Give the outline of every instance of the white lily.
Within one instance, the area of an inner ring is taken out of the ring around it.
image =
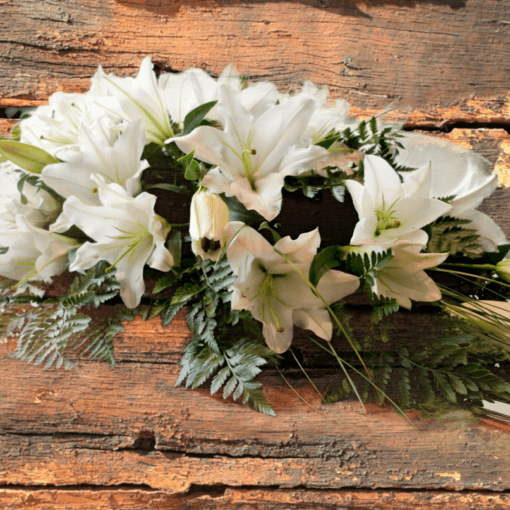
[[[428,198],[428,185],[430,181],[430,164],[418,170],[413,180],[406,180],[402,184],[397,173],[384,159],[377,156],[367,155],[364,161],[364,186],[355,180],[345,180],[346,185],[351,195],[360,220],[356,225],[351,240],[351,244],[375,244],[388,247],[398,240],[405,239],[426,244],[428,238],[426,232],[420,229],[451,210],[452,206],[440,200]]]
[[[492,167],[491,163],[481,156],[459,145],[434,137],[411,133],[401,133],[405,136],[400,140],[405,147],[397,158],[397,163],[413,168],[420,168],[430,162],[432,167],[430,182],[430,197],[442,198],[454,195],[454,199],[449,202],[453,207],[451,214],[455,216],[469,210],[474,209],[480,205],[483,199],[491,195],[498,185],[498,177],[496,173],[491,173]]]
[[[411,310],[411,299],[415,301],[432,302],[441,299],[441,293],[435,282],[423,270],[437,266],[447,259],[449,253],[420,253],[424,246],[420,243],[401,240],[391,246],[393,257],[381,270],[375,279],[375,285],[371,288],[376,295],[397,299],[400,306]],[[369,251],[382,251],[382,248],[366,245],[360,248]]]
[[[39,227],[43,227],[55,220],[61,210],[61,204],[43,189],[39,189],[27,182],[23,184],[23,195],[26,199],[26,203],[22,203],[20,190],[18,188],[18,183],[25,173],[10,162],[4,162],[0,164],[0,180],[2,184],[0,191],[0,228],[12,226],[16,223],[16,217],[20,215],[28,220],[30,224]]]
[[[226,229],[227,239],[231,240],[227,252],[229,263],[237,278],[232,287],[232,309],[248,309],[256,319],[263,323],[263,333],[269,347],[279,353],[284,352],[291,345],[294,324],[300,327],[311,330],[320,337],[330,341],[332,334],[332,325],[330,316],[323,303],[311,290],[307,282],[303,280],[294,267],[281,257],[276,250],[286,255],[307,278],[310,266],[320,244],[320,237],[318,229],[301,235],[295,240],[286,237],[279,240],[273,247],[256,231],[240,222],[230,222]],[[330,270],[322,278],[316,288],[329,305],[354,292],[359,286],[359,278],[339,271]]]
[[[316,107],[313,115],[303,135],[312,139],[313,143],[317,144],[327,136],[332,130],[341,131],[353,124],[354,120],[349,118],[348,113],[350,106],[346,101],[339,99],[336,101],[334,106],[328,106],[329,91],[327,85],[321,89],[311,82],[307,81],[303,83],[303,87],[298,96],[311,97],[316,103]]]
[[[116,267],[116,277],[121,285],[120,295],[126,306],[132,309],[138,305],[145,288],[143,277],[143,269],[146,264],[161,271],[169,271],[174,263],[174,258],[165,246],[165,240],[171,228],[165,220],[154,213],[156,197],[146,192],[140,194],[135,198],[130,197],[124,189],[116,184],[106,184],[102,178],[93,174],[92,178],[97,185],[99,198],[103,205],[96,207],[85,204],[73,195],[64,202],[64,215],[75,225],[96,242],[86,242],[77,250],[75,259],[70,267],[71,271],[86,269],[95,266],[101,259],[111,263],[110,270]]]
[[[125,188],[131,197],[141,192],[140,178],[141,174],[149,165],[146,160],[140,160],[145,144],[145,137],[141,121],[136,121],[127,126],[124,132],[118,137],[118,132],[101,129],[90,130],[87,126],[82,126],[78,140],[82,154],[80,158],[69,162],[65,162],[48,165],[42,170],[41,177],[44,183],[65,198],[75,196],[88,205],[100,205],[96,184],[89,178],[94,174],[101,175],[107,182],[118,184]]]
[[[70,159],[77,148],[79,134],[82,126],[90,126],[100,117],[108,115],[108,111],[106,111],[100,106],[87,94],[66,94],[62,92],[56,92],[49,97],[48,105],[42,105],[32,112],[29,117],[20,121],[21,135],[20,142],[40,147],[60,159]]]
[[[195,157],[203,161],[217,166],[204,177],[202,185],[215,193],[224,193],[228,196],[234,196],[249,209],[259,212],[268,222],[277,216],[281,208],[282,196],[281,192],[285,176],[299,174],[314,167],[328,157],[327,149],[311,144],[310,140],[302,139],[301,136],[313,114],[315,104],[312,99],[304,97],[293,98],[283,104],[271,108],[257,119],[241,105],[238,93],[223,85],[219,94],[218,110],[226,121],[224,131],[206,126],[199,127],[187,136],[173,138],[166,142],[175,141],[179,148],[187,153],[195,149]]]
[[[163,73],[158,80],[158,86],[163,92],[168,110],[173,122],[177,123],[182,127],[185,117],[192,110],[203,104],[219,100],[219,88],[224,85],[239,93],[241,104],[257,118],[269,108],[275,105],[280,95],[274,84],[266,82],[261,82],[243,89],[240,75],[236,71],[231,63],[222,72],[216,80],[200,69],[190,69],[180,73]],[[225,122],[216,105],[206,115],[207,119],[217,121],[223,125]]]
[[[429,197],[436,198],[455,197],[449,203],[453,208],[448,214],[457,218],[468,219],[473,222],[466,227],[476,229],[481,237],[480,241],[485,251],[497,251],[497,244],[503,244],[507,242],[504,234],[497,224],[487,215],[475,210],[496,188],[498,184],[498,177],[496,173],[491,173],[492,167],[491,163],[481,156],[465,148],[453,143],[433,137],[411,133],[401,133],[405,136],[401,140],[405,147],[398,156],[397,163],[413,168],[418,168],[430,161],[432,169],[430,181]],[[406,175],[406,180],[413,178],[414,171]]]
[[[192,241],[192,250],[195,255],[199,255],[204,259],[218,260],[226,242],[224,230],[229,220],[229,211],[227,206],[220,196],[212,193],[205,188],[200,188],[193,196],[191,204],[190,217],[190,234]]]
[[[80,243],[73,239],[33,226],[22,215],[17,215],[15,223],[8,228],[3,227],[0,231],[0,246],[8,248],[5,254],[0,255],[0,275],[18,281],[28,281],[39,280],[50,281],[52,276],[59,275],[68,268],[68,253],[78,247]]]
[[[96,96],[95,101],[113,114],[117,115],[127,123],[139,120],[143,121],[143,128],[146,133],[148,141],[162,145],[165,139],[174,135],[170,122],[169,115],[165,102],[164,96],[158,85],[150,56],[143,59],[136,79],[129,77],[125,78],[116,76],[112,74],[106,75],[100,67],[94,78],[97,83],[95,88],[104,94],[105,90],[118,101],[119,106],[112,105],[110,97]]]

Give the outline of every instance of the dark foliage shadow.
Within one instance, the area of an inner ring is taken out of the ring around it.
[[[419,5],[446,6],[454,10],[465,8],[468,0],[216,0],[215,7],[222,8],[233,6],[246,6],[258,4],[279,3],[298,3],[319,9],[326,9],[339,15],[371,19],[372,17],[365,11],[373,7],[395,6],[409,9]],[[138,0],[115,0],[117,3],[132,7],[151,11],[160,15],[173,16],[177,14],[183,6],[201,8],[211,8],[211,2],[207,0],[184,0],[180,1],[170,0],[146,0],[142,3]]]

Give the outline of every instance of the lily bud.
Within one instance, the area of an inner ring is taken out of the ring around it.
[[[219,257],[225,245],[226,239],[223,231],[229,220],[229,212],[227,207],[219,195],[212,193],[207,188],[200,188],[194,195],[191,203],[190,226],[190,233],[192,240],[192,249],[194,254],[205,259],[217,260]]]
[[[496,271],[499,277],[503,280],[508,283],[510,283],[510,259],[504,259],[502,260],[496,264]]]

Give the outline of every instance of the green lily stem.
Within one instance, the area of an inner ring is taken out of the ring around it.
[[[322,348],[332,355],[336,359],[355,394],[363,409],[363,412],[366,413],[366,409],[362,399],[355,385],[345,367],[344,362],[339,356],[336,351],[333,347],[331,343],[329,343],[330,349],[327,349],[320,344],[311,337],[307,335],[308,338],[318,345],[321,345]],[[369,374],[370,378],[371,376],[370,372]]]
[[[321,413],[320,409],[316,408],[300,395],[296,390],[285,377],[279,368],[276,365],[276,368],[280,375],[284,381],[289,387],[298,397],[299,398],[312,409],[317,412]],[[321,397],[322,399],[322,394]]]
[[[324,398],[319,390],[300,363],[296,356],[292,350],[293,349],[289,349],[297,364],[308,380],[317,393],[321,396],[321,400],[324,401]]]
[[[497,271],[497,266],[490,264],[475,264],[455,263],[444,263],[439,267],[446,266],[465,267],[472,268],[485,269]]]
[[[371,379],[367,378],[364,374],[355,367],[350,364],[344,360],[341,360],[334,350],[329,349],[311,337],[308,338],[315,344],[330,354],[332,354],[338,361],[343,363],[349,368],[355,372],[364,379],[370,384],[378,391],[382,393],[395,408],[399,414],[401,414],[421,435],[421,433],[414,423],[412,421],[396,403],[395,401],[391,399],[388,395],[380,390]],[[328,345],[332,348],[331,344]]]
[[[463,276],[467,276],[475,279],[488,280],[491,278],[484,277],[479,275],[457,271],[446,269],[442,269],[440,266],[435,268],[429,268],[426,270],[434,271],[443,272],[455,275]],[[497,280],[491,279],[492,282],[502,286],[510,288],[510,284],[504,283]],[[471,282],[474,283],[476,282]]]
[[[371,374],[363,360],[360,355],[359,352],[353,342],[343,325],[338,318],[329,305],[317,289],[295,264],[284,254],[279,251],[275,249],[275,250],[286,262],[290,264],[293,268],[299,275],[308,285],[317,297],[321,300],[328,311],[331,314],[340,330],[348,341],[370,378],[372,378]]]

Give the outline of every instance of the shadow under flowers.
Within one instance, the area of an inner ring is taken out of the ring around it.
[[[466,7],[467,0],[217,0],[213,3],[209,0],[185,0],[181,1],[169,0],[114,0],[119,4],[125,5],[134,8],[152,11],[160,15],[175,16],[183,7],[190,8],[198,8],[221,9],[231,7],[251,6],[258,4],[299,3],[314,8],[327,10],[338,15],[371,19],[369,12],[371,8],[389,6],[400,7],[408,9],[417,7],[418,5],[445,6],[453,10],[457,10]]]

